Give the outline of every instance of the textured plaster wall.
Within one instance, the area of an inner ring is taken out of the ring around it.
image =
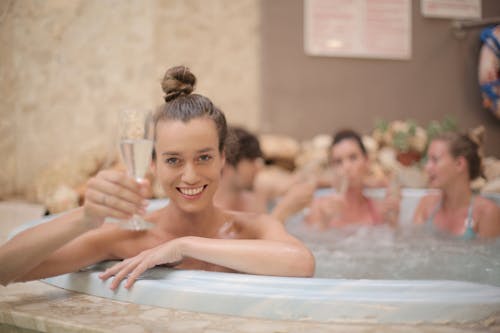
[[[6,1],[0,1],[0,86],[2,101],[0,105],[0,197],[28,190],[37,174],[56,159],[74,155],[96,145],[112,145],[118,109],[134,107],[154,107],[162,102],[160,82],[167,67],[178,64],[187,64],[199,78],[197,91],[207,95],[223,109],[231,122],[244,124],[251,128],[257,128],[259,98],[258,93],[259,1],[203,0],[180,1],[138,0],[56,0],[46,1],[26,0]]]

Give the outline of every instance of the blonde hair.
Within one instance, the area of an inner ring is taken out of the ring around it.
[[[452,156],[456,158],[462,156],[467,161],[469,179],[472,180],[482,176],[482,158],[480,152],[484,133],[479,131],[475,133],[466,134],[454,132],[446,132],[432,139],[446,142],[448,145],[449,151]]]

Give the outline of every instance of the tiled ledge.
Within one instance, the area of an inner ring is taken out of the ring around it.
[[[76,332],[80,333],[135,332],[208,332],[212,333],[283,332],[407,332],[436,332],[441,333],[498,331],[500,327],[500,314],[482,322],[465,325],[390,325],[362,324],[327,324],[293,321],[276,321],[188,312],[115,301],[68,291],[50,286],[35,280],[34,282],[13,284],[7,287],[0,287],[0,325],[9,325],[13,331],[15,326],[22,332],[32,331],[45,332]]]

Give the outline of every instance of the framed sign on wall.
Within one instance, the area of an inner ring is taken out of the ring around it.
[[[481,19],[481,0],[421,0],[421,12],[424,17],[437,18],[473,19]]]
[[[411,59],[411,0],[304,0],[304,46],[306,54],[316,56],[351,57],[391,59]]]

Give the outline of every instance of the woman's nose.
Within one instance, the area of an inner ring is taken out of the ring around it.
[[[184,168],[183,171],[181,179],[184,182],[190,184],[194,184],[198,181],[198,177],[195,166],[191,163],[187,163]]]
[[[424,168],[424,169],[428,174],[430,170],[431,170],[432,166],[430,161],[429,160],[425,163]]]
[[[351,169],[351,163],[347,161],[343,161],[340,166],[341,171],[345,174],[346,173]]]

